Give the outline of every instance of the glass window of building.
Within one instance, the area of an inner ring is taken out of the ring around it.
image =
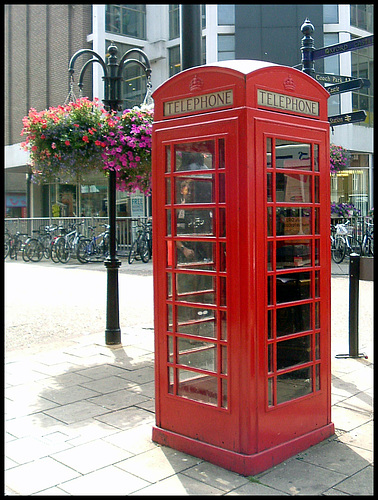
[[[340,75],[340,66],[339,55],[327,57],[324,60],[324,72],[328,74],[333,74]],[[340,95],[332,95],[328,100],[328,115],[331,116],[336,115],[341,113]],[[324,33],[324,46],[328,46],[333,45],[339,43],[339,38],[338,33]]]
[[[323,22],[326,23],[337,23],[339,22],[338,11],[338,5],[336,4],[324,4],[323,7]]]
[[[121,85],[121,97],[123,100],[122,109],[128,109],[134,106],[140,106],[143,101],[146,94],[146,78],[144,70],[136,63],[132,64],[130,62],[124,69],[122,74],[123,78]],[[130,45],[117,42],[116,45],[118,49],[117,59],[119,61],[126,52],[131,49],[136,47]],[[135,52],[130,54],[130,59],[137,59],[144,63],[142,57],[137,53]],[[106,40],[106,45],[105,49],[107,52],[107,49],[111,43],[109,40]]]
[[[140,39],[146,39],[146,4],[137,4],[127,5],[121,4],[117,5],[111,4],[105,4],[105,31],[112,33],[116,33]]]
[[[373,4],[351,4],[350,7],[350,19],[351,25],[364,30],[371,32],[373,32],[374,7]]]
[[[180,72],[181,68],[180,59],[180,45],[173,47],[168,50],[169,54],[169,75],[170,77]]]
[[[235,34],[218,34],[218,61],[222,61],[226,60],[235,59]]]
[[[229,4],[218,4],[217,8],[218,10],[218,25],[234,25],[235,23],[235,5]]]
[[[352,93],[352,103],[353,111],[364,110],[367,115],[366,121],[357,123],[357,125],[368,126],[373,127],[374,125],[373,99],[374,77],[373,47],[367,47],[352,52],[351,56],[352,60],[352,76],[356,78],[362,78],[370,80],[370,87],[364,87]]]
[[[169,7],[169,40],[174,39],[179,37],[180,35],[180,8],[179,4],[170,4]]]

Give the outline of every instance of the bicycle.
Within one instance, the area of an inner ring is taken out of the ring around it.
[[[23,249],[23,257],[24,261],[38,262],[44,257],[47,259],[51,258],[55,262],[59,262],[54,251],[53,253],[53,247],[54,241],[58,238],[53,234],[59,229],[64,229],[60,228],[54,225],[49,226],[41,226],[39,230],[35,230],[32,232],[37,233],[35,237],[28,238]]]
[[[148,263],[150,259],[152,252],[152,224],[151,220],[144,222],[138,219],[137,222],[138,226],[142,228],[137,231],[137,237],[131,246],[130,251],[128,257],[128,261],[131,265],[133,261],[141,259],[144,263]]]
[[[18,254],[20,252],[22,252],[25,242],[29,236],[25,233],[21,233],[17,231],[13,236],[7,228],[4,234],[4,258],[6,258],[9,254],[9,258],[17,260]]]
[[[361,245],[359,241],[351,234],[349,232],[347,227],[350,223],[349,219],[347,222],[337,224],[335,228],[335,235],[332,243],[332,230],[331,233],[331,255],[335,263],[340,263],[344,260],[345,256],[350,256],[351,253],[355,253],[361,256]]]
[[[94,262],[98,262],[99,260],[103,260],[108,256],[109,252],[109,225],[105,224],[100,224],[105,228],[103,232],[96,236],[95,231],[96,227],[88,226],[92,233],[91,238],[82,238],[78,243],[76,251],[76,256],[78,261],[82,263]],[[116,248],[118,246],[116,240]]]
[[[78,226],[84,223],[82,222],[71,224],[68,233],[57,238],[54,243],[53,247],[53,251],[55,251],[57,259],[62,263],[67,263],[70,258],[72,253],[76,254],[78,243],[85,237],[78,231]]]
[[[361,245],[362,249],[362,255],[366,256],[370,255],[374,256],[374,223],[372,223],[366,222],[365,231]]]

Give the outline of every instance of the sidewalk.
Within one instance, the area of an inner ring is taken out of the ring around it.
[[[348,352],[348,315],[343,304],[348,294],[348,277],[332,276],[332,417],[336,430],[334,436],[251,479],[223,469],[202,460],[154,443],[151,439],[154,411],[153,329],[137,327],[122,332],[123,346],[111,347],[104,345],[104,331],[69,341],[27,355],[14,351],[6,355],[5,386],[6,435],[5,444],[5,495],[304,495],[373,495],[373,283],[360,281],[360,348],[369,358],[337,359],[335,354]]]

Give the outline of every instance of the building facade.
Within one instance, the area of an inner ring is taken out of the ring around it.
[[[80,48],[91,48],[104,58],[111,41],[118,46],[120,56],[130,48],[140,48],[148,55],[152,69],[152,85],[154,89],[180,70],[180,4],[155,5],[149,4],[37,5],[5,5],[5,147],[5,215],[11,217],[51,215],[52,206],[60,205],[60,215],[106,215],[107,183],[105,177],[95,176],[81,184],[54,184],[43,186],[31,185],[27,164],[27,154],[20,149],[22,122],[30,107],[40,110],[64,103],[69,90],[68,65],[70,57]],[[370,35],[373,29],[373,5],[359,4],[289,5],[201,4],[202,42],[202,63],[206,64],[229,59],[256,59],[301,68],[301,26],[307,16],[315,27],[314,38],[316,48]],[[353,202],[365,216],[374,205],[373,194],[373,48],[369,47],[316,61],[315,71],[370,79],[371,87],[329,98],[329,116],[364,109],[368,115],[365,122],[334,127],[331,133],[331,142],[347,149],[349,153],[349,166],[331,178],[331,202]],[[137,65],[130,65],[124,75],[122,86],[124,109],[142,103],[146,90],[145,76]],[[117,193],[117,215],[132,216],[142,213],[149,215],[149,204],[143,196]],[[83,93],[90,98],[104,96],[101,65],[94,65],[86,75]]]

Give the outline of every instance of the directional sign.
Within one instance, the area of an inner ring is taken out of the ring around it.
[[[363,37],[344,42],[319,49],[315,49],[312,53],[312,59],[314,60],[331,56],[350,51],[364,48],[370,46],[374,44],[374,34],[369,36]]]
[[[332,95],[338,94],[361,88],[365,85],[362,79],[356,79],[348,82],[345,82],[340,84],[332,85],[325,87],[328,92]]]
[[[365,111],[361,110],[362,111],[353,112],[344,114],[336,115],[328,117],[331,126],[333,126],[345,124],[358,122],[365,121],[366,117],[367,116]]]
[[[313,75],[313,78],[320,83],[324,85],[325,84],[338,84],[346,82],[348,82],[354,79],[356,77],[330,74],[322,73],[315,72]],[[370,87],[370,81],[367,79],[363,79],[365,88],[366,87]]]

